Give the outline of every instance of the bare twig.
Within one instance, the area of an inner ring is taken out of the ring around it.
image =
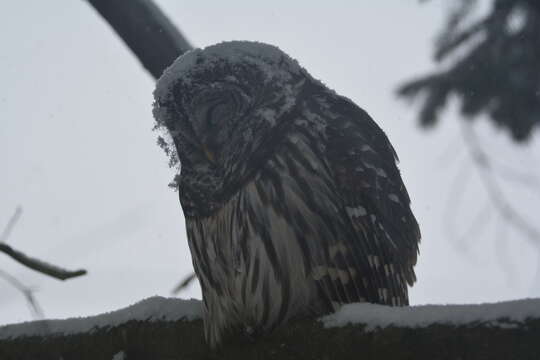
[[[496,226],[495,229],[495,237],[496,255],[499,263],[505,275],[506,279],[507,286],[516,288],[519,284],[520,277],[516,276],[515,265],[512,261],[512,258],[508,254],[509,251],[508,246],[508,228],[504,222],[504,220],[500,221],[495,221]]]
[[[532,282],[530,290],[532,294],[536,295],[539,287],[540,285],[540,252],[539,250],[535,275]]]
[[[37,300],[34,296],[34,290],[26,286],[13,276],[1,270],[0,271],[0,278],[2,278],[18,290],[23,294],[31,311],[32,315],[34,319],[43,319],[44,315],[43,311]]]
[[[452,163],[452,161],[455,161],[460,158],[463,152],[462,148],[456,148],[455,144],[459,139],[459,135],[454,135],[448,142],[445,146],[444,150],[441,151],[439,155],[434,162],[434,166],[441,168],[448,168]]]
[[[458,243],[462,249],[467,250],[469,246],[473,244],[470,239],[474,238],[478,236],[485,230],[492,216],[491,207],[488,200],[485,205],[478,212],[470,222],[468,228],[462,233],[458,239]]]
[[[0,243],[0,252],[3,252],[15,260],[24,265],[34,270],[58,279],[63,280],[87,274],[87,271],[83,269],[72,271],[67,270],[51,264],[42,261],[28,256],[21,252],[4,243]]]
[[[63,280],[87,274],[86,270],[82,269],[70,271],[28,256],[5,243],[22,212],[22,208],[17,206],[15,213],[8,222],[2,233],[0,244],[0,252],[4,253],[25,266],[34,270],[58,279]]]
[[[478,170],[481,179],[491,201],[504,220],[518,231],[522,233],[532,244],[538,247],[540,246],[540,230],[523,217],[512,205],[508,200],[496,181],[490,159],[480,145],[473,128],[468,124],[463,121],[462,133],[472,159]]]
[[[6,242],[10,235],[13,229],[20,217],[22,213],[22,208],[21,206],[17,206],[14,213],[6,225],[0,236],[0,243]]]
[[[511,182],[519,183],[519,184],[529,188],[538,195],[540,195],[540,178],[533,174],[529,173],[521,172],[508,166],[501,164],[497,164],[497,168],[496,171],[500,178]]]
[[[456,216],[459,212],[455,210],[459,207],[472,174],[470,165],[465,161],[463,161],[449,188],[448,200],[447,200],[443,218],[446,219],[445,225],[446,225],[445,233],[451,241],[457,238],[456,230],[458,228],[456,220]]]
[[[193,272],[188,275],[173,289],[171,293],[173,294],[177,294],[193,282],[196,278],[196,274]]]

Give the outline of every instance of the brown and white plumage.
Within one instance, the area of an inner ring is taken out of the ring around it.
[[[245,329],[258,333],[268,331],[292,318],[328,313],[344,303],[365,301],[398,306],[408,304],[407,287],[415,281],[413,267],[416,262],[420,232],[409,206],[410,201],[396,165],[397,156],[384,133],[365,112],[349,100],[336,94],[311,76],[292,59],[275,47],[266,44],[247,42],[227,42],[189,53],[179,58],[163,75],[155,92],[154,114],[159,128],[164,128],[170,140],[159,142],[173,158],[181,163],[181,171],[176,180],[183,209],[194,267],[202,287],[206,337],[212,346],[220,343],[226,330]]]

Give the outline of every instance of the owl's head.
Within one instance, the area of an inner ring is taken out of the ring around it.
[[[286,124],[290,114],[294,110],[306,80],[313,80],[298,63],[276,47],[256,42],[232,41],[191,51],[178,58],[164,73],[157,83],[153,113],[157,123],[157,128],[165,130],[167,141],[160,137],[160,144],[170,156],[173,163],[181,162],[181,174],[175,180],[180,185],[181,197],[184,190],[192,197],[213,195],[212,199],[200,199],[207,203],[211,203],[245,179],[253,167],[279,139],[280,131]]]

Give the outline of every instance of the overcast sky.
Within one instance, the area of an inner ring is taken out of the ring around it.
[[[87,276],[63,282],[35,273],[0,253],[0,268],[34,289],[47,317],[56,318],[94,314],[119,308],[153,295],[170,296],[170,289],[192,269],[178,195],[166,186],[173,175],[153,133],[151,109],[154,81],[109,27],[85,1],[61,0],[53,1],[0,2],[0,163],[0,229],[20,204],[25,210],[8,243],[33,256],[73,269],[83,267],[89,271]],[[540,279],[535,279],[538,251],[522,235],[507,227],[486,204],[486,197],[462,141],[455,111],[446,112],[441,126],[429,132],[421,131],[415,124],[415,107],[394,97],[399,82],[432,69],[431,44],[443,21],[447,2],[439,0],[420,5],[417,1],[390,0],[317,2],[313,1],[162,1],[157,2],[195,46],[204,46],[225,40],[255,40],[275,44],[300,62],[312,74],[368,111],[387,133],[401,159],[400,165],[423,236],[417,268],[418,282],[411,291],[411,303],[472,303],[540,296]],[[498,165],[539,174],[540,147],[538,133],[528,146],[515,147],[503,132],[492,129],[480,118],[476,127],[484,145]],[[0,278],[0,324],[32,319],[21,293]],[[538,223],[540,195],[509,182],[501,183],[509,197],[531,222]],[[479,212],[488,215],[487,225],[462,237]],[[180,294],[184,297],[201,297],[197,284]]]

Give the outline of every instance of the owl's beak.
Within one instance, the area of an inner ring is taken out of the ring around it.
[[[213,163],[215,162],[215,157],[214,153],[210,150],[209,150],[207,146],[203,145],[202,148],[204,153],[209,161]]]

